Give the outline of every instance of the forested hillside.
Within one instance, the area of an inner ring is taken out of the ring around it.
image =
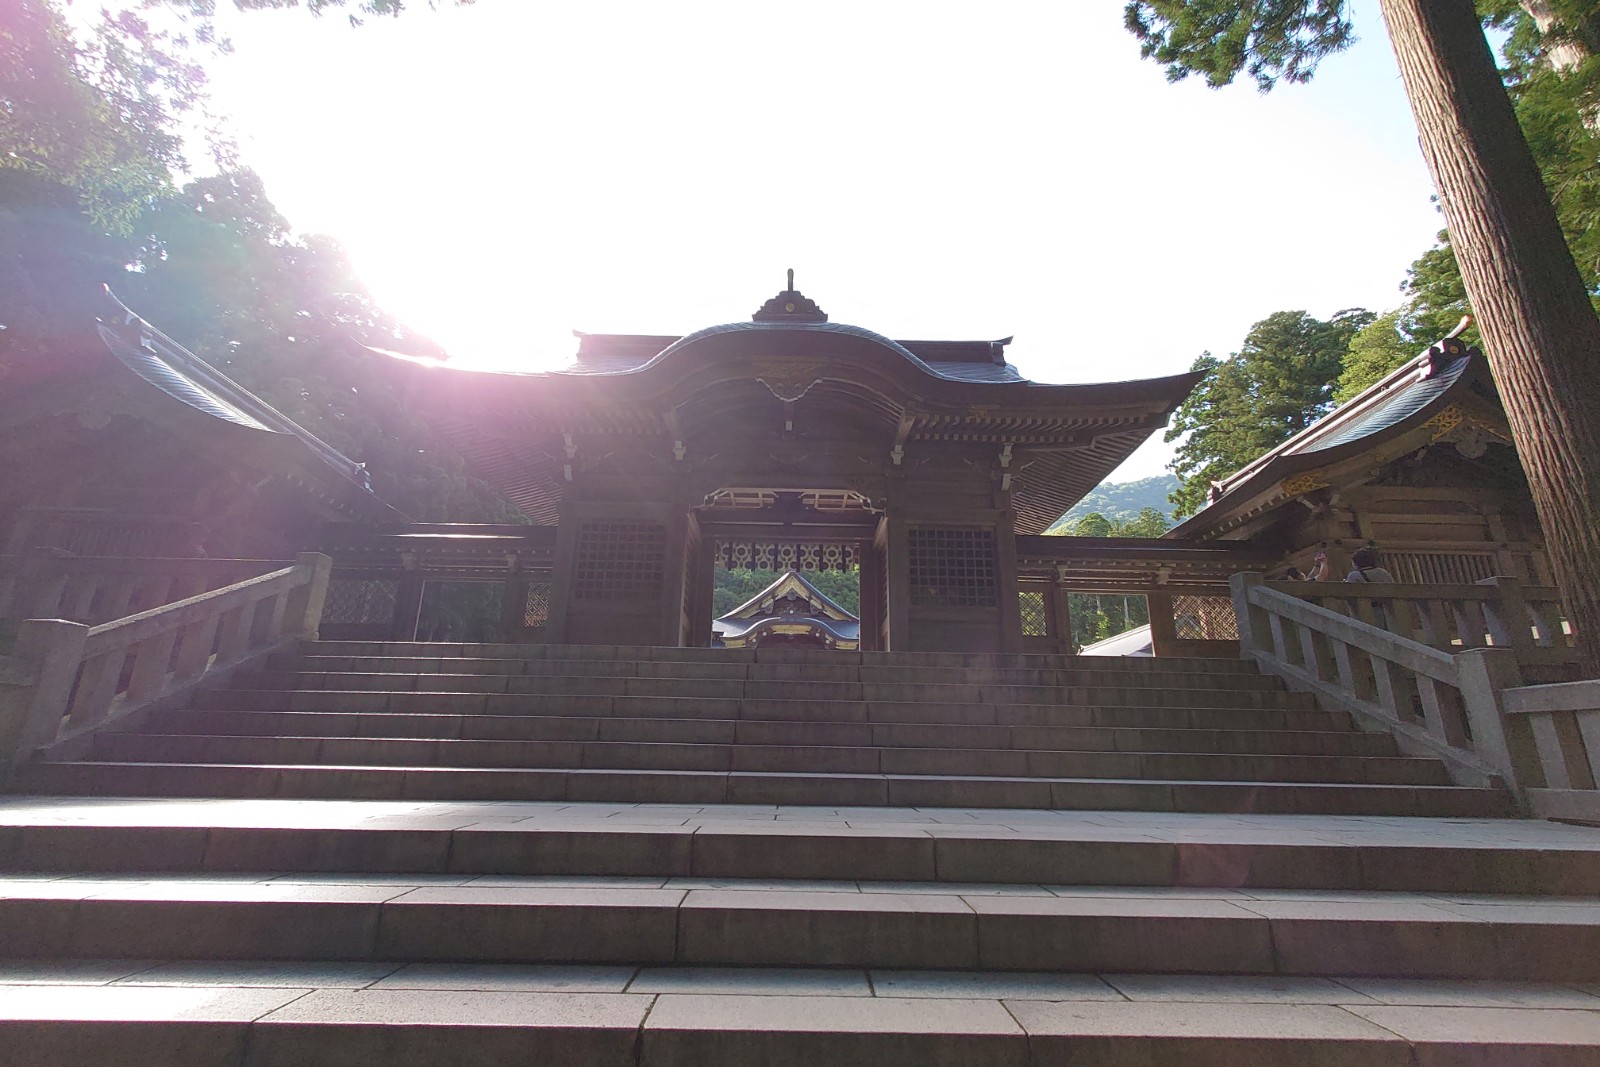
[[[1168,497],[1178,489],[1179,481],[1175,475],[1163,474],[1133,481],[1102,483],[1045,532],[1056,535],[1091,513],[1099,513],[1114,522],[1136,519],[1145,508],[1152,508],[1170,521],[1172,505]]]

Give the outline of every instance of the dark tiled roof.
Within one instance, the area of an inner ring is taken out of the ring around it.
[[[1231,502],[1247,500],[1270,485],[1297,472],[1315,469],[1377,444],[1392,434],[1406,432],[1447,406],[1451,398],[1480,378],[1488,380],[1482,353],[1451,339],[1399,368],[1327,416],[1215,484],[1213,501],[1169,532],[1168,537],[1202,535],[1228,514]]]
[[[97,327],[100,338],[117,361],[162,393],[205,415],[248,430],[297,439],[313,456],[369,494],[362,466],[242,387],[139,317],[107,291],[107,296],[118,313],[111,321],[102,320]]]

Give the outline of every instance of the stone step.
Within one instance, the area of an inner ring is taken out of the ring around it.
[[[1354,818],[955,809],[822,808],[469,802],[401,804],[377,801],[229,800],[82,801],[0,797],[0,872],[340,872],[381,881],[389,874],[471,878],[496,875],[630,878],[649,889],[675,878],[802,879],[863,885],[876,882],[1206,888],[1222,899],[1252,888],[1322,890],[1337,897],[1355,890],[1425,893],[1459,904],[1458,894],[1501,894],[1508,901],[1600,892],[1600,833],[1585,828],[1523,820]]]
[[[368,713],[192,710],[166,710],[152,715],[145,729],[153,732],[250,736],[308,736],[536,741],[601,741],[946,748],[986,748],[1389,756],[1399,753],[1392,735],[1345,730],[1235,730],[1176,728],[1002,726],[848,722],[786,722],[770,720],[645,718],[601,716],[443,715]]]
[[[942,703],[922,701],[871,701],[623,695],[566,695],[543,697],[521,694],[232,689],[217,689],[196,695],[198,708],[224,710],[424,713],[738,719],[781,721],[861,722],[1047,726],[1093,725],[1177,728],[1338,730],[1352,728],[1348,714],[1311,708],[1152,706],[1127,703],[1071,704]]]
[[[1152,686],[1037,686],[990,684],[891,684],[771,680],[654,678],[540,675],[420,674],[243,672],[233,683],[242,689],[480,694],[673,697],[927,702],[931,703],[1084,704],[1126,704],[1188,707],[1315,708],[1315,699],[1310,694],[1264,689],[1159,688]]]
[[[309,875],[277,879],[141,875],[125,878],[0,879],[0,957],[217,959],[884,968],[1460,979],[1561,982],[1600,982],[1600,903],[1591,898],[1568,902],[1441,901],[1425,895],[1253,890],[1248,895],[1169,890],[1120,893],[1113,887],[1068,891],[882,883],[867,891],[730,880],[644,888],[600,878],[562,886],[508,877],[456,885],[403,877],[378,884]]]
[[[1399,756],[1259,755],[1244,754],[822,746],[592,741],[531,741],[278,736],[254,737],[112,732],[94,737],[90,759],[108,761],[474,768],[631,769],[662,771],[739,771],[793,773],[1035,777],[1449,785],[1450,781],[1438,760]]]
[[[971,669],[967,668],[698,661],[497,659],[456,657],[327,656],[286,653],[270,656],[267,670],[300,673],[471,674],[525,676],[564,675],[568,676],[828,681],[887,684],[908,683],[977,683],[1031,685],[1089,685],[1282,689],[1277,679],[1258,674],[1168,670],[1127,670],[1114,666],[1119,660],[1106,660],[1104,666],[1066,669],[1016,668]]]
[[[11,791],[49,795],[359,798],[368,799],[548,800],[688,804],[776,804],[1078,809],[1464,817],[1496,817],[1511,814],[1510,798],[1500,791],[1451,786],[1260,782],[1160,781],[1105,778],[1031,778],[984,776],[562,769],[337,766],[73,761],[31,763],[17,770],[10,784]]]
[[[1600,1001],[1590,987],[1544,983],[1482,983],[1465,981],[895,970],[305,963],[104,960],[12,963],[0,967],[0,1034],[10,1067],[110,1064],[133,1067],[209,1064],[255,1067],[335,1067],[379,1063],[401,1067],[455,1067],[460,1064],[581,1064],[587,1067],[735,1067],[822,1064],[846,1067],[1064,1067],[1080,1064],[1305,1066],[1450,1067],[1490,1063],[1507,1067],[1554,1067],[1593,1063],[1600,1054]]]
[[[379,656],[506,659],[511,660],[609,660],[617,661],[782,663],[830,666],[860,664],[868,666],[945,667],[964,669],[1110,669],[1189,672],[1259,674],[1252,661],[1214,657],[1113,658],[1049,654],[1005,653],[849,652],[770,648],[757,651],[660,646],[497,644],[426,642],[308,641],[301,645],[302,654],[364,657]]]

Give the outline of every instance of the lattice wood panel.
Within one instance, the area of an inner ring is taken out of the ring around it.
[[[992,529],[913,527],[908,531],[911,604],[920,606],[991,607],[997,603],[994,536]]]
[[[1019,605],[1021,617],[1022,634],[1026,637],[1037,637],[1050,636],[1049,621],[1044,591],[1019,591]]]
[[[393,619],[397,600],[399,581],[394,579],[348,579],[335,577],[329,583],[323,614],[323,621],[336,624],[363,624],[386,623]]]
[[[1239,636],[1237,622],[1231,598],[1225,597],[1179,595],[1172,598],[1176,637],[1185,640],[1237,640]]]
[[[664,582],[666,529],[657,523],[594,521],[581,523],[573,583],[573,597],[585,600],[659,600]]]
[[[523,626],[530,628],[542,627],[548,623],[550,614],[551,594],[551,584],[547,581],[530,581],[527,588],[524,611]]]

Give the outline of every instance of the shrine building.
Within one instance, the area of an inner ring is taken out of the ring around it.
[[[1198,381],[1198,374],[1120,383],[1052,385],[1027,381],[1005,358],[1007,339],[994,341],[899,341],[834,321],[794,286],[790,283],[746,321],[713,326],[684,336],[582,334],[575,361],[559,371],[532,373],[468,370],[434,362],[396,359],[396,373],[407,376],[416,408],[485,477],[539,524],[555,528],[546,618],[538,639],[546,642],[707,646],[713,644],[712,577],[717,564],[803,570],[860,567],[860,647],[865,650],[1020,651],[1025,644],[1019,605],[1019,538],[1040,534],[1161,427]]]
[[[789,570],[749,600],[716,619],[713,624],[713,646],[728,648],[770,648],[775,646],[849,651],[859,649],[860,625],[858,617],[826,595],[801,572]]]

